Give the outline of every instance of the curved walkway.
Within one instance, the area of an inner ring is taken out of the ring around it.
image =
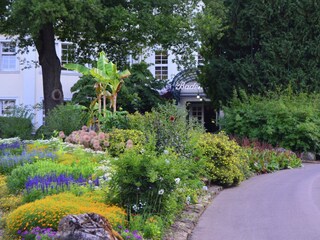
[[[307,164],[302,168],[290,170],[285,170],[270,174],[262,175],[254,177],[240,184],[240,186],[222,191],[213,201],[201,217],[199,222],[192,235],[191,240],[320,240],[320,164]]]

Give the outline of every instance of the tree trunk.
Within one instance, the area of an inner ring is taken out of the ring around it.
[[[55,47],[55,39],[53,25],[50,23],[46,24],[40,29],[38,37],[35,41],[37,50],[39,55],[39,63],[42,69],[43,85],[44,103],[45,115],[47,116],[49,111],[58,105],[63,103],[63,93],[61,81],[60,82],[61,68],[60,61],[57,55]]]

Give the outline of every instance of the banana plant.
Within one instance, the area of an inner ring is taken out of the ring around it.
[[[84,75],[89,75],[93,76],[96,81],[95,87],[99,108],[99,112],[101,115],[102,105],[103,107],[104,113],[106,113],[106,99],[110,99],[110,107],[115,113],[116,111],[117,95],[121,88],[123,83],[124,83],[123,79],[131,75],[131,73],[127,70],[121,72],[117,70],[117,66],[108,60],[104,52],[100,52],[98,61],[97,62],[97,67],[90,69],[80,64],[70,63],[62,66],[67,69],[76,71]],[[103,100],[103,105],[101,101],[101,100]]]

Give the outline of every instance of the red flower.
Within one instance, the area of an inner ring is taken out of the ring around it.
[[[175,120],[175,117],[174,116],[170,116],[169,120],[172,122],[176,121]]]

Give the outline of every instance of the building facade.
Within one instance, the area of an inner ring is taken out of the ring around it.
[[[4,36],[0,36],[0,116],[5,114],[8,109],[15,105],[25,105],[32,106],[43,103],[43,95],[42,74],[41,67],[37,66],[38,56],[37,51],[32,47],[30,47],[28,53],[20,53],[15,45],[8,39]],[[166,51],[160,49],[158,50],[147,50],[144,55],[136,59],[128,56],[128,62],[131,64],[138,63],[142,60],[150,64],[149,69],[157,79],[169,80],[171,90],[176,98],[177,104],[188,108],[190,117],[196,117],[208,130],[213,131],[212,123],[215,119],[215,115],[202,89],[197,82],[197,76],[194,71],[186,71],[179,72],[178,67],[174,62],[175,56]],[[72,96],[70,89],[78,80],[80,76],[78,73],[66,70],[61,70],[61,81],[63,88],[65,101],[71,100]],[[72,56],[74,46],[73,44],[56,41],[56,48],[57,54],[60,59],[62,64],[68,63]],[[35,117],[33,123],[36,128],[43,124],[44,114],[42,110],[35,110]],[[198,58],[199,63],[202,61]]]

